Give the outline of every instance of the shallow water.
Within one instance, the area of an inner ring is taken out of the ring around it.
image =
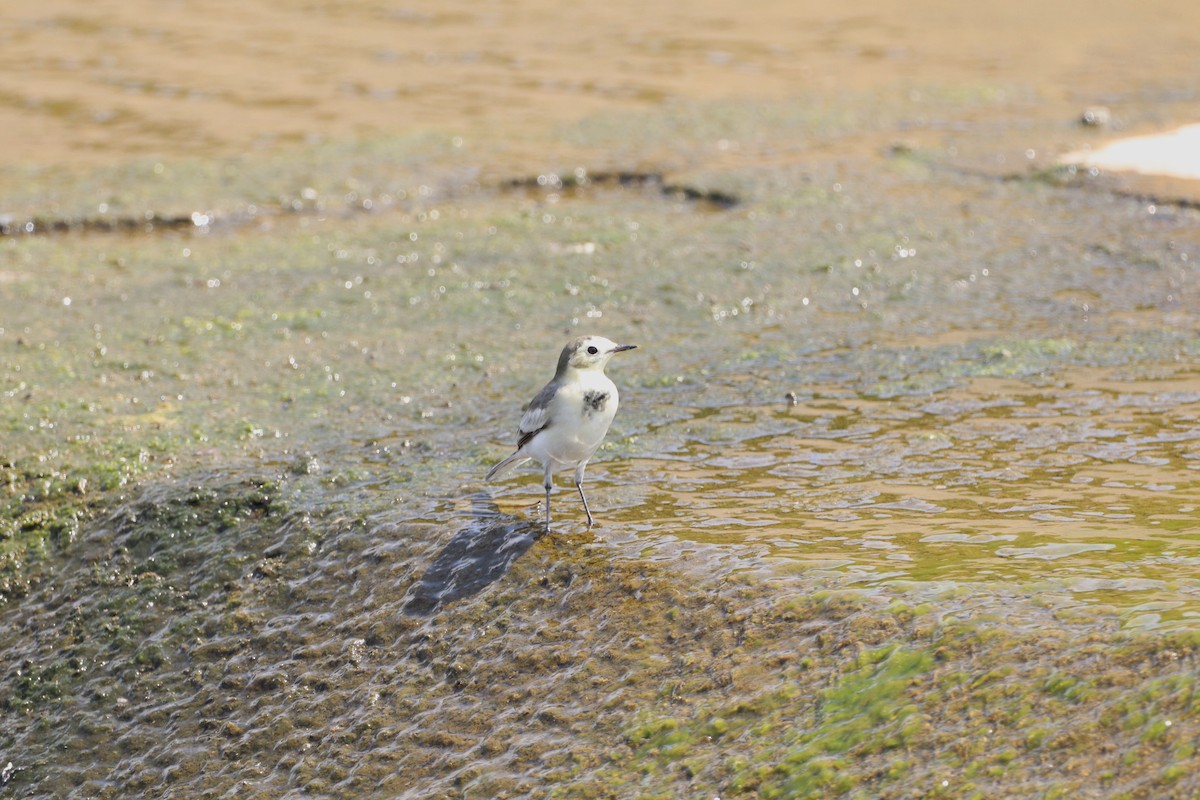
[[[1197,394],[1195,377],[1159,383],[1107,381],[1092,370],[1081,370],[1047,386],[1031,387],[1015,381],[986,379],[933,395],[888,399],[815,392],[806,404],[726,408],[683,424],[687,440],[670,458],[634,459],[612,468],[614,483],[645,487],[623,513],[636,519],[633,528],[648,537],[669,528],[688,541],[755,544],[756,558],[780,567],[835,576],[863,585],[911,587],[923,583],[1030,587],[1057,605],[1098,604],[1139,626],[1196,616]],[[1149,603],[1161,603],[1153,614],[1143,613]]]
[[[776,797],[1191,797],[1195,790],[1200,395],[1199,212],[1186,203],[1132,197],[1102,177],[1030,170],[1060,138],[1078,138],[1060,104],[973,70],[964,82],[885,88],[877,62],[910,64],[931,81],[937,62],[857,51],[856,92],[779,100],[658,102],[480,146],[440,133],[327,141],[248,155],[145,159],[86,168],[5,170],[5,227],[35,231],[0,239],[4,512],[0,519],[1,664],[0,790],[17,796]],[[611,364],[623,408],[587,475],[593,530],[564,477],[555,496],[553,530],[540,529],[540,481],[532,471],[487,486],[481,476],[510,449],[522,403],[548,378],[561,343],[585,330],[640,345]],[[1185,114],[1196,96],[1128,84],[1131,107]],[[869,21],[831,32],[832,42],[876,35]],[[1094,47],[1108,35],[1086,26],[1073,46]],[[453,16],[420,23],[457,29]]]

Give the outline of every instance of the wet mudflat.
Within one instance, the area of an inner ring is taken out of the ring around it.
[[[209,208],[214,223],[178,230],[11,237],[5,244],[8,448],[5,681],[7,789],[23,796],[222,795],[576,796],[1017,796],[1053,792],[1092,797],[1192,792],[1200,388],[1193,290],[1198,215],[1041,179],[1002,181],[935,168],[907,153],[679,178],[739,196],[738,205],[718,210],[648,182],[545,190],[483,185],[433,151],[428,169],[356,179],[354,198],[293,184],[311,207],[244,216]],[[616,331],[642,348],[612,370],[626,400],[589,484],[600,526],[589,532],[564,486],[551,534],[539,530],[536,478],[481,484],[487,466],[506,452],[523,397],[545,377],[560,341],[581,330]]]
[[[0,264],[4,504],[0,519],[1,794],[17,797],[1033,797],[1189,797],[1197,794],[1200,503],[1200,212],[1186,202],[1134,196],[1109,178],[1050,168],[1046,150],[1089,136],[1055,100],[977,77],[973,83],[749,101],[674,102],[640,111],[595,115],[516,146],[443,132],[302,144],[249,156],[158,157],[71,168],[6,170]],[[522,403],[547,379],[562,342],[587,331],[640,345],[609,372],[622,389],[622,410],[589,472],[589,497],[600,525],[589,531],[564,480],[549,534],[538,525],[541,486],[533,473],[486,486],[481,475],[509,450]],[[1127,86],[1127,114],[1186,116],[1195,93]]]

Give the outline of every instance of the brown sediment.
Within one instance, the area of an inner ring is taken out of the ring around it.
[[[543,134],[588,116],[611,116],[678,103],[747,97],[763,102],[793,102],[799,92],[833,98],[846,91],[913,92],[915,114],[921,114],[921,95],[988,85],[1022,103],[1028,89],[1063,107],[1060,119],[1072,121],[1086,104],[1121,93],[1134,76],[1158,76],[1169,86],[1172,74],[1193,69],[1192,43],[1178,32],[1200,28],[1196,10],[1167,1],[1095,15],[1085,3],[1066,3],[1049,9],[1032,1],[958,11],[934,0],[903,4],[874,0],[843,14],[820,3],[767,2],[750,13],[731,0],[706,0],[681,8],[626,2],[576,8],[535,0],[490,9],[460,0],[432,11],[399,11],[373,3],[348,9],[333,5],[243,4],[221,0],[205,9],[105,0],[82,9],[61,1],[25,7],[14,16],[0,56],[0,68],[11,77],[0,101],[0,129],[8,132],[3,157],[7,164],[103,162],[154,153],[160,157],[260,152],[281,143],[432,131],[514,157],[518,165],[556,145]],[[1128,121],[1128,103],[1115,108],[1119,124]],[[1028,35],[1035,18],[1039,35]]]

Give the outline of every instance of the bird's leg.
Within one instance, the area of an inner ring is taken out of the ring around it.
[[[593,520],[582,486],[584,469],[586,462],[576,469],[575,476],[575,483],[576,487],[579,492],[587,517],[587,525],[589,529],[593,526]]]
[[[544,475],[544,485],[546,497],[545,502],[545,524],[548,531],[550,524],[550,497],[553,486],[552,479],[552,462],[548,462],[545,468]]]
[[[587,527],[590,529],[593,525],[593,519],[585,496],[582,487],[582,482],[576,484],[578,490],[585,509],[585,512],[587,516]]]

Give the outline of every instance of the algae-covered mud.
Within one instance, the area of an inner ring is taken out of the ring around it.
[[[1200,396],[1194,294],[1197,215],[1038,178],[1010,182],[946,172],[904,152],[862,164],[818,161],[681,176],[678,183],[739,198],[720,209],[641,181],[532,190],[467,180],[441,149],[391,154],[430,165],[350,178],[361,152],[305,154],[330,172],[274,191],[310,200],[300,211],[251,195],[264,210],[237,220],[234,207],[206,209],[215,222],[185,230],[16,236],[4,242],[7,490],[4,523],[5,790],[17,796],[567,796],[1187,796],[1195,789],[1196,515]],[[590,474],[599,527],[588,532],[566,491],[552,532],[539,529],[537,478],[482,484],[485,468],[508,449],[520,401],[546,376],[561,341],[580,330],[612,331],[642,347],[614,369],[624,407]]]
[[[935,63],[886,50],[862,58],[914,67],[902,92],[856,72],[844,94],[782,92],[783,58],[769,48],[768,99],[602,102],[605,113],[552,127],[526,141],[499,127],[495,142],[451,129],[348,138],[345,118],[320,140],[239,155],[203,150],[81,166],[13,166],[0,171],[0,476],[0,797],[793,798],[1187,798],[1199,794],[1200,675],[1200,216],[1186,186],[1152,197],[1104,175],[1053,166],[1055,154],[1097,135],[1025,71],[1002,82],[975,64],[963,79],[939,81]],[[549,532],[539,525],[541,486],[535,470],[488,485],[481,478],[511,447],[522,404],[549,376],[562,343],[585,331],[640,345],[609,371],[622,390],[622,410],[587,475],[594,529],[564,477]],[[1124,119],[1177,121],[1197,111],[1194,74],[1122,86]],[[830,33],[829,48],[860,35],[853,26]],[[653,50],[670,65],[695,48]],[[458,18],[433,16],[422,22],[435,32]]]

